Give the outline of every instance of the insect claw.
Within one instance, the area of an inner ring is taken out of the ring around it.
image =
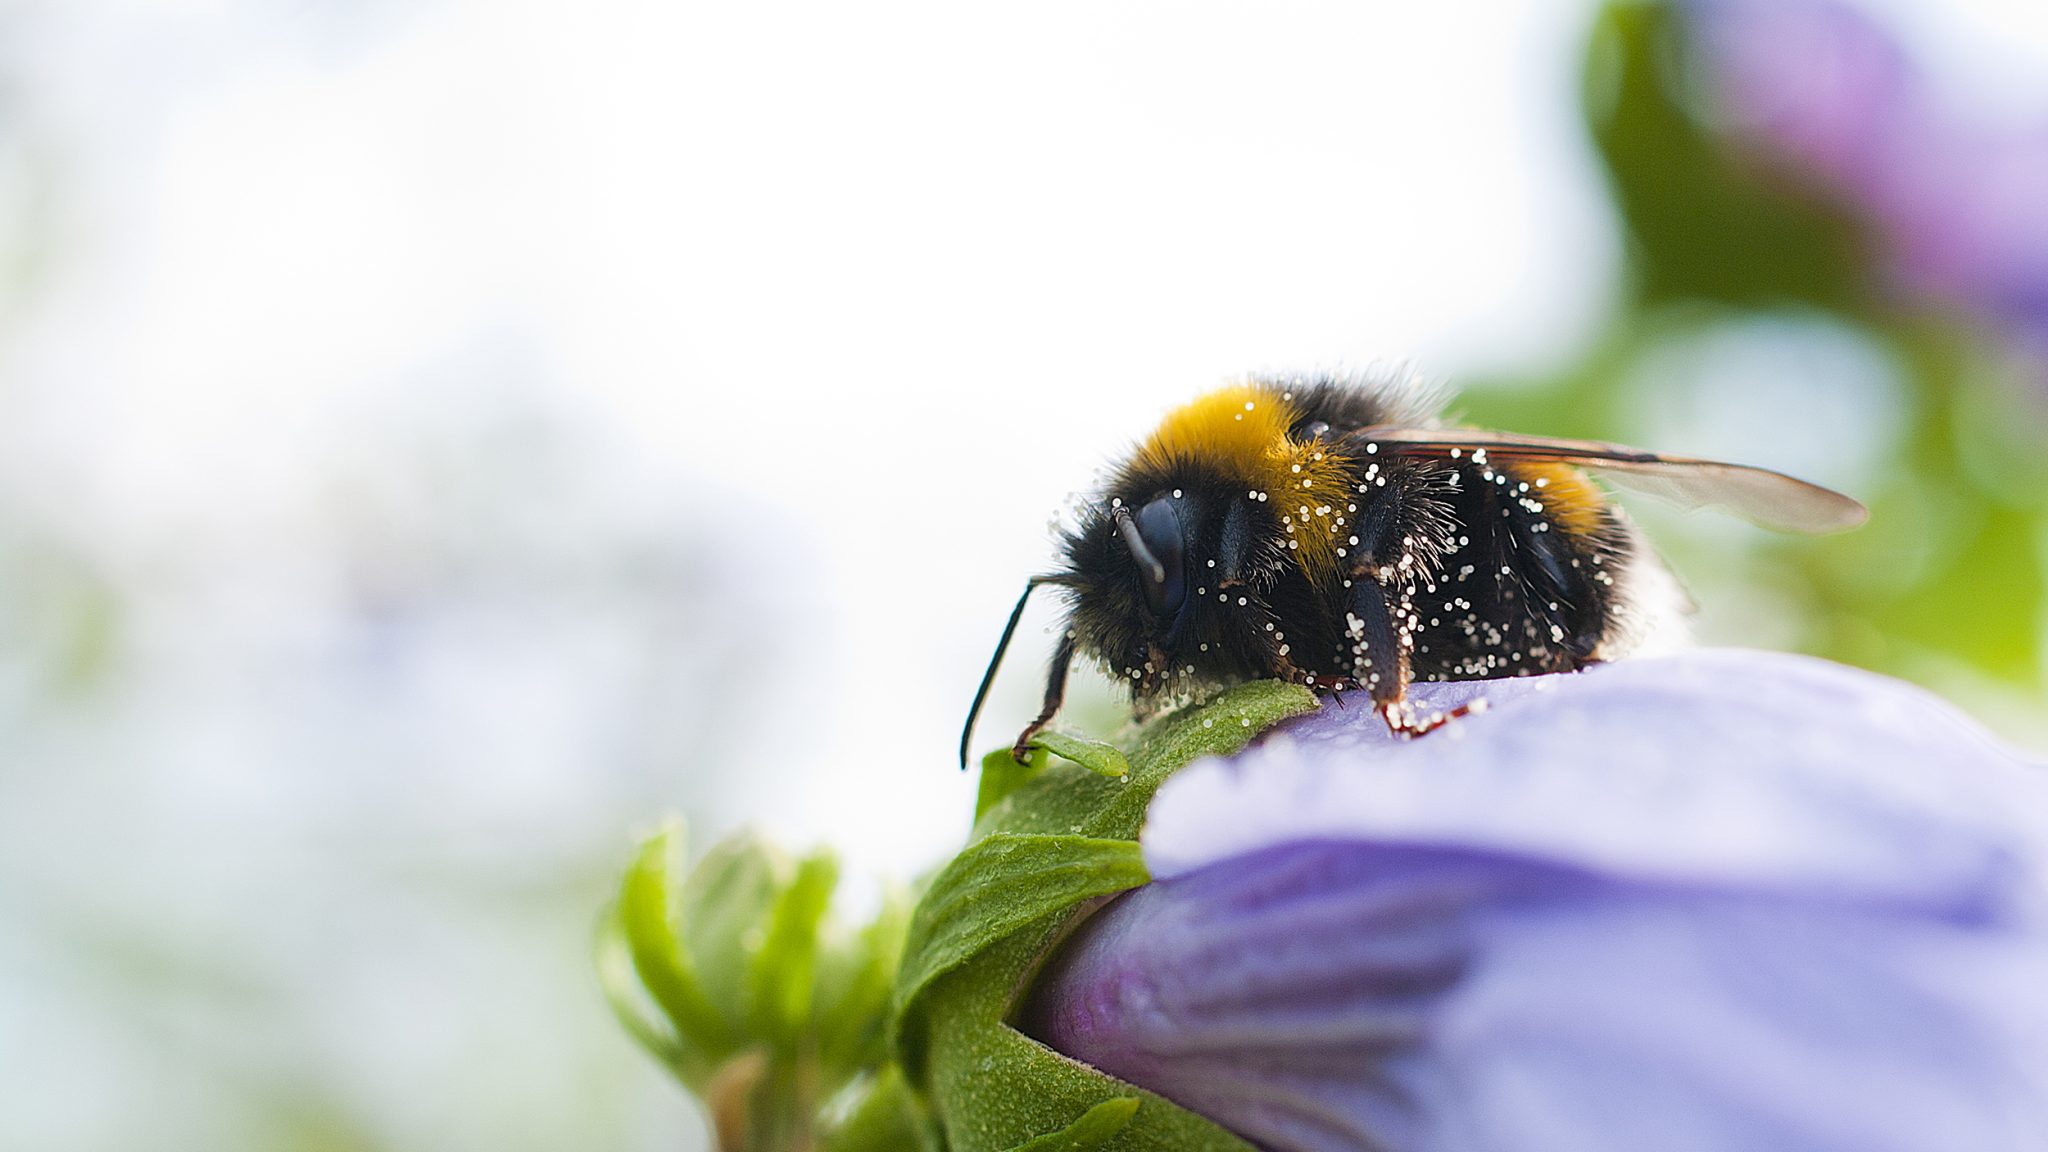
[[[1482,713],[1488,709],[1488,700],[1477,698],[1447,711],[1434,713],[1419,721],[1405,701],[1390,702],[1382,707],[1381,712],[1393,734],[1411,739],[1426,735],[1458,719]]]

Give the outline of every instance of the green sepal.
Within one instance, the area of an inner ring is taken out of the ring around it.
[[[898,975],[899,1028],[914,1021],[918,997],[930,983],[1021,928],[1060,915],[1087,900],[1135,887],[1149,880],[1138,844],[1131,841],[1060,835],[994,833],[962,852],[936,877],[913,915],[904,963]],[[899,1046],[899,1058],[913,1071],[918,1068],[916,1046]]]
[[[1009,1025],[1017,990],[1007,973],[1028,974],[1063,933],[1058,925],[1039,925],[1003,942],[975,963],[939,981],[925,996],[930,1056],[926,1090],[935,1118],[948,1136],[950,1152],[1005,1152],[1042,1136],[1063,1131],[1073,1119],[1106,1102],[1137,1097],[1143,1102],[1129,1123],[1112,1138],[1114,1152],[1253,1152],[1250,1145],[1221,1127],[1177,1105],[1069,1059]]]
[[[1316,710],[1315,697],[1305,688],[1279,681],[1258,681],[1234,687],[1209,703],[1164,717],[1144,730],[1129,757],[1130,777],[1120,780],[1098,775],[1072,764],[1054,764],[1015,787],[978,819],[969,841],[996,831],[1058,833],[1135,840],[1154,791],[1172,772],[1205,755],[1231,755],[1278,720]]]
[[[1082,738],[1058,731],[1044,731],[1035,736],[1032,743],[1066,760],[1080,765],[1099,775],[1121,780],[1129,776],[1130,765],[1123,753],[1112,745]]]
[[[1250,1145],[1193,1113],[1071,1060],[1016,1030],[1010,1023],[1033,974],[1055,945],[1102,895],[1129,885],[1125,867],[1142,868],[1142,856],[1121,854],[1106,845],[1124,841],[1132,852],[1151,797],[1165,778],[1197,758],[1234,753],[1277,721],[1316,709],[1315,697],[1301,686],[1268,680],[1236,687],[1205,706],[1182,711],[1150,725],[1129,756],[1130,776],[1119,781],[1071,763],[1055,763],[1006,788],[980,813],[967,850],[935,880],[916,913],[898,982],[896,1056],[910,1082],[924,1094],[952,1152],[1008,1152],[1044,1136],[1060,1134],[1105,1102],[1138,1098],[1141,1102],[1127,1124],[1106,1139],[1115,1152],[1249,1152]],[[1060,894],[1042,898],[1029,873],[1063,851],[1079,872],[1059,873]],[[968,890],[1018,892],[1000,899],[962,898]]]
[[[1050,761],[1050,755],[1044,749],[1028,749],[1025,761],[1016,760],[1011,749],[1006,747],[990,753],[982,759],[974,820],[978,823],[989,810],[1043,770]]]
[[[1092,1152],[1124,1128],[1130,1121],[1142,1103],[1138,1097],[1125,1097],[1105,1101],[1092,1108],[1066,1129],[1035,1138],[1018,1146],[1011,1152]]]

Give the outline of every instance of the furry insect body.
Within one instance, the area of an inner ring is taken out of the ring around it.
[[[1580,465],[1630,473],[1694,502],[1731,504],[1747,516],[1803,530],[1832,530],[1861,520],[1855,501],[1776,473],[1580,441],[1550,440],[1439,427],[1433,398],[1403,381],[1322,378],[1241,384],[1210,393],[1173,412],[1118,468],[1061,542],[1062,568],[1031,582],[1062,587],[1070,605],[1040,714],[1016,741],[1017,755],[1059,709],[1069,660],[1085,656],[1128,687],[1138,714],[1203,698],[1222,686],[1258,677],[1287,679],[1321,689],[1364,691],[1395,730],[1418,735],[1440,720],[1411,717],[1405,696],[1412,681],[1486,679],[1572,670],[1627,653],[1654,622],[1645,589],[1670,583],[1630,522],[1580,470]],[[1024,605],[1021,599],[977,696],[962,739],[963,766],[972,726]]]

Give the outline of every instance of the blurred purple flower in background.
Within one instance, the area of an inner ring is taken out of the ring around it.
[[[1890,288],[1907,302],[1943,304],[1973,312],[2034,358],[2038,367],[2048,364],[2048,112],[2020,125],[1984,123],[1962,114],[1908,58],[1898,42],[1859,8],[1829,0],[1693,0],[1683,5],[1717,125],[1763,164],[1839,206],[1871,228]]]
[[[1331,707],[1283,726],[1238,759],[1192,765],[1160,790],[1143,837],[1154,882],[1099,911],[1047,967],[1025,1025],[1060,1051],[1177,1101],[1270,1149],[1860,1149],[2041,1149],[2048,1137],[2048,771],[2009,752],[1937,699],[1900,683],[1801,657],[1709,650],[1560,676],[1417,688],[1433,708],[1484,695],[1494,708],[1419,741],[1394,742],[1368,709]]]

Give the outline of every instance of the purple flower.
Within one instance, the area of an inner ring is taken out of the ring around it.
[[[2017,757],[1938,700],[1906,685],[1809,659],[1738,651],[1706,651],[1607,666],[1576,675],[1417,688],[1432,708],[1484,695],[1493,708],[1420,740],[1396,743],[1365,707],[1332,707],[1284,726],[1238,759],[1194,764],[1161,788],[1142,838],[1154,881],[1095,914],[1048,965],[1025,1024],[1054,1048],[1200,1112],[1266,1148],[1483,1150],[2034,1149],[2048,1147],[2048,769]]]
[[[1766,165],[1829,198],[1869,225],[1878,245],[1887,284],[1904,300],[1968,309],[2004,332],[2022,353],[2048,345],[2048,176],[2048,111],[2028,124],[1996,125],[1967,120],[1913,65],[1896,40],[1859,9],[1833,0],[1692,0],[1684,5],[1718,125]]]

